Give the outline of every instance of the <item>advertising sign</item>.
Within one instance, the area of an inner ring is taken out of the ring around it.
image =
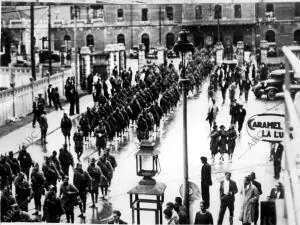
[[[247,130],[249,135],[253,138],[259,139],[263,141],[274,142],[279,142],[283,141],[284,135],[285,119],[284,115],[278,114],[267,113],[265,114],[258,114],[253,116],[248,119],[247,124]]]

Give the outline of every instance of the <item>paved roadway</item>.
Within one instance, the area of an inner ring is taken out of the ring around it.
[[[239,187],[241,186],[243,177],[252,171],[256,172],[258,181],[262,183],[263,194],[260,199],[264,200],[269,194],[270,190],[274,185],[272,164],[268,160],[270,148],[269,144],[265,142],[254,143],[248,135],[245,126],[238,140],[232,163],[231,164],[225,156],[225,163],[218,162],[218,156],[215,163],[211,162],[210,158],[209,143],[210,139],[208,138],[209,128],[206,118],[208,106],[207,93],[207,83],[205,83],[201,89],[201,93],[197,96],[190,95],[188,99],[188,135],[189,179],[200,187],[200,173],[201,169],[200,156],[207,156],[212,165],[213,181],[213,185],[210,190],[211,196],[211,205],[210,210],[216,223],[219,209],[219,181],[224,178],[224,171],[231,171],[233,180],[237,181]],[[100,201],[97,208],[93,210],[87,207],[87,216],[85,222],[76,216],[75,223],[96,223],[110,214],[112,209],[117,209],[121,211],[123,220],[131,223],[131,211],[129,207],[129,198],[127,191],[134,187],[138,182],[140,178],[136,176],[134,155],[138,148],[135,128],[131,127],[128,133],[123,137],[113,143],[113,150],[112,154],[116,157],[118,164],[111,184],[109,195],[109,200],[104,202]],[[182,151],[182,105],[181,103],[176,111],[167,117],[160,130],[154,137],[158,144],[158,148],[161,153],[159,157],[161,168],[160,174],[156,176],[157,181],[167,183],[167,188],[165,194],[165,202],[174,201],[174,197],[179,196],[179,188],[183,180]],[[44,156],[51,154],[53,150],[59,150],[64,141],[60,129],[54,131],[48,135],[48,143],[45,148],[40,145],[39,141],[29,146],[28,149],[32,156],[34,161],[42,163]],[[268,111],[280,113],[283,113],[283,105],[281,100],[277,101],[269,102],[265,100],[256,100],[251,92],[249,102],[245,104],[244,99],[238,100],[243,104],[247,111],[246,119],[255,114]],[[0,138],[0,145],[3,146],[15,146],[19,143],[24,142],[24,131],[29,137],[33,132],[36,137],[40,129],[27,127],[26,129],[21,128],[18,132],[23,135],[16,136],[12,139],[6,140],[9,136]],[[220,92],[217,96],[217,100],[220,110],[217,120],[218,125],[224,124],[228,128],[230,120],[229,113],[229,101],[222,106]],[[83,167],[87,167],[89,159],[93,157],[98,158],[94,146],[95,141],[93,141],[87,146],[83,156]],[[143,224],[154,224],[154,212],[145,212],[141,217]],[[234,224],[238,223],[238,218],[240,202],[240,195],[237,193],[236,198]],[[92,105],[92,96],[88,96],[82,101],[84,105]],[[56,112],[55,116],[50,115],[54,124],[56,120],[60,120],[62,112]],[[223,224],[228,224],[228,212],[226,212]],[[194,212],[198,210],[199,200],[194,203]],[[72,142],[70,151],[75,155]],[[78,122],[75,118],[72,131]],[[88,195],[88,205],[91,205],[91,199]],[[30,208],[34,209],[33,200],[30,204]],[[76,215],[80,213],[76,208]],[[61,219],[65,222],[65,216]]]

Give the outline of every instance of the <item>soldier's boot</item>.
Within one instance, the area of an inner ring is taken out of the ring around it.
[[[229,224],[232,225],[233,225],[233,217],[231,215],[229,218]]]

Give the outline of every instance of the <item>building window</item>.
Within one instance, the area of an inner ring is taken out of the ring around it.
[[[104,12],[103,5],[97,5],[93,6],[93,5],[91,6],[92,12],[92,18],[95,19],[103,19],[104,17]]]
[[[234,6],[234,17],[237,18],[241,18],[242,17],[241,14],[241,5],[239,4],[235,5]]]
[[[274,16],[274,5],[269,3],[270,4],[266,4],[266,17],[269,18],[273,18]]]
[[[123,34],[119,34],[117,37],[117,43],[123,43],[125,46],[125,36]]]
[[[294,41],[297,42],[298,45],[300,45],[300,30],[296,30],[294,33]]]
[[[173,20],[173,7],[168,6],[167,8],[166,6],[166,16],[168,19],[169,20]]]
[[[118,9],[117,12],[117,17],[118,21],[123,21],[123,9]]]
[[[70,9],[70,16],[71,20],[74,20],[75,16],[76,13],[77,15],[77,19],[80,19],[80,8],[79,8],[75,6],[71,6]]]
[[[64,38],[64,42],[67,50],[72,47],[71,44],[71,37],[69,35],[65,35]]]
[[[295,3],[295,17],[300,17],[300,2],[296,2],[298,3]]]
[[[271,30],[268,30],[266,33],[265,37],[266,41],[271,42],[275,42],[275,32]]]
[[[202,19],[202,7],[198,5],[198,6],[195,7],[195,18],[198,19]]]
[[[141,42],[144,44],[146,53],[149,52],[150,40],[149,35],[145,33],[142,35]]]
[[[214,18],[217,19],[221,19],[222,17],[222,6],[218,5],[215,5],[215,11]]]
[[[89,46],[94,46],[94,39],[93,35],[89,34],[88,36],[87,34],[86,41],[86,45]]]
[[[142,21],[148,21],[148,9],[147,8],[143,8],[142,11]]]
[[[166,47],[169,49],[173,48],[173,47],[175,43],[175,37],[173,33],[168,33],[166,37]]]

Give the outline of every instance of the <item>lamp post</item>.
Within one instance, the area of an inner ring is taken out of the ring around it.
[[[74,9],[74,48],[75,64],[75,72],[74,70],[75,78],[75,84],[76,90],[78,90],[79,84],[78,74],[78,70],[77,66],[78,68],[77,49],[77,21],[78,11],[79,9],[75,4]]]
[[[188,172],[188,156],[187,135],[187,92],[189,83],[189,79],[186,79],[185,72],[185,53],[190,52],[194,53],[194,48],[192,43],[189,42],[187,37],[188,33],[186,30],[184,30],[180,32],[180,37],[179,41],[175,44],[174,49],[175,53],[181,53],[182,59],[182,68],[181,77],[179,81],[180,84],[182,88],[183,102],[183,158],[184,174],[183,195],[183,202],[187,210],[187,212],[188,218],[189,216],[189,193]],[[190,222],[190,218],[187,219],[189,219]]]

